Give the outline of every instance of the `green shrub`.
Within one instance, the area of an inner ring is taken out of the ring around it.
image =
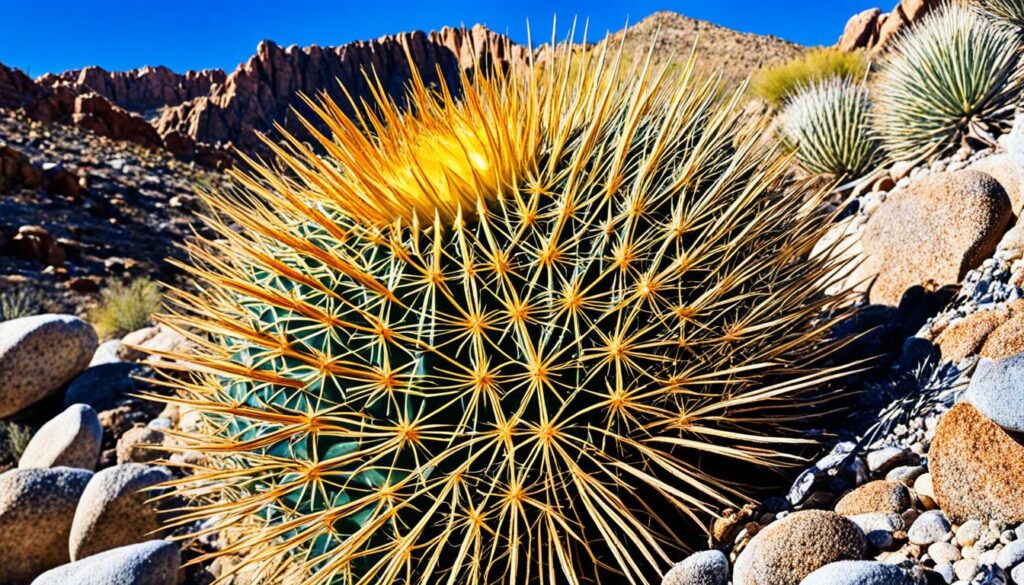
[[[4,321],[43,313],[47,311],[47,304],[41,293],[36,290],[22,287],[15,289],[8,289],[0,291],[0,321]]]
[[[864,83],[841,78],[833,78],[815,83],[801,90],[790,99],[782,112],[780,129],[784,140],[789,146],[796,148],[799,162],[809,173],[851,178],[860,176],[878,163],[881,157],[879,145],[870,127],[871,104],[868,90]]]
[[[864,79],[868,68],[868,60],[862,52],[842,52],[835,48],[817,48],[809,51],[804,56],[780,65],[759,70],[751,80],[750,91],[753,96],[765,100],[771,107],[781,107],[787,100],[800,89],[819,81],[834,77],[848,78],[854,81]]]
[[[90,312],[90,320],[102,337],[118,337],[152,324],[152,316],[160,309],[162,298],[159,284],[147,278],[139,278],[129,283],[115,283],[103,291],[100,304]]]
[[[960,146],[966,136],[990,142],[991,135],[1007,122],[1020,98],[1022,79],[1016,39],[1010,32],[966,7],[952,5],[928,16],[907,34],[896,40],[873,85],[876,110],[873,124],[889,156],[895,160],[913,160],[947,152]]]
[[[28,444],[32,436],[31,429],[22,426],[15,423],[0,421],[0,473],[16,466],[18,461]]]

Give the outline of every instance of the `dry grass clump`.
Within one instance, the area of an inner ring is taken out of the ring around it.
[[[752,96],[762,99],[774,108],[780,107],[801,89],[821,81],[835,77],[858,81],[864,78],[868,70],[868,60],[863,52],[844,52],[833,47],[813,49],[803,56],[783,64],[759,70],[752,78],[749,91]]]
[[[90,311],[89,319],[101,337],[109,338],[121,336],[152,324],[152,316],[160,310],[162,302],[162,295],[159,285],[148,278],[142,277],[128,283],[116,282],[103,291],[99,305]]]

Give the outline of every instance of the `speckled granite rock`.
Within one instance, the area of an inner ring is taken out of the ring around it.
[[[19,468],[67,466],[91,470],[95,469],[99,456],[102,437],[102,428],[95,411],[87,405],[74,404],[42,426],[31,439],[19,461]]]
[[[850,520],[836,513],[822,510],[806,510],[793,513],[782,519],[767,526],[754,537],[738,558],[734,568],[733,585],[791,585],[798,582],[822,566],[841,560],[855,560],[863,558],[866,546],[865,538],[861,530]]]
[[[957,405],[943,416],[936,430],[930,452],[930,474],[937,501],[949,520],[955,523],[962,523],[969,519],[994,520],[1009,523],[1024,523],[1024,492],[1020,486],[1024,484],[1024,447],[998,425],[985,417],[974,407],[965,402]]]
[[[113,549],[75,562],[58,567],[39,576],[31,585],[176,585],[181,559],[178,545],[171,542],[160,540],[152,540],[146,542]]]
[[[68,540],[77,503],[92,475],[91,471],[62,467],[52,468],[17,469],[0,474],[0,583],[7,585],[25,585],[42,572],[69,561]]]
[[[171,480],[173,476],[166,468],[129,463],[105,469],[95,474],[83,493],[75,514],[69,538],[70,560],[78,560],[113,548],[145,541],[159,535],[161,524],[156,505],[147,502],[154,494],[148,490],[158,484]]]
[[[0,417],[9,416],[55,392],[87,366],[98,346],[97,334],[91,325],[74,316],[47,314],[16,319],[0,323]]]

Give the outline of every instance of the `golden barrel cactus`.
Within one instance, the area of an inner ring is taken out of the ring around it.
[[[613,53],[574,50],[564,43],[549,60],[464,78],[457,98],[448,88],[430,89],[415,75],[403,111],[378,87],[377,103],[343,109],[326,98],[309,102],[330,132],[308,125],[317,148],[291,136],[273,147],[278,161],[235,174],[237,189],[207,196],[218,238],[192,244],[189,269],[200,292],[179,291],[168,322],[194,340],[196,352],[170,356],[189,374],[176,401],[203,414],[201,430],[182,439],[206,461],[176,486],[192,503],[177,522],[206,521],[204,531],[230,530],[233,544],[216,554],[244,554],[244,569],[271,583],[289,574],[302,584],[648,582],[669,567],[719,509],[745,498],[728,467],[782,465],[800,439],[786,432],[794,409],[842,369],[819,367],[839,344],[827,336],[842,300],[824,293],[838,273],[828,253],[808,255],[829,224],[816,210],[820,197],[786,181],[787,160],[763,140],[765,123],[742,114],[742,88],[726,96],[714,81],[697,78],[692,59],[681,73],[645,65],[623,77]]]

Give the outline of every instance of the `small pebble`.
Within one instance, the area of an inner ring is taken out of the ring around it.
[[[979,567],[979,563],[973,559],[962,559],[953,564],[954,573],[959,580],[969,581],[978,573]]]
[[[943,540],[943,539],[950,530],[950,525],[941,511],[929,511],[920,515],[914,522],[908,531],[908,538],[911,543],[921,545],[926,545]]]
[[[982,525],[980,521],[976,520],[968,520],[957,529],[956,534],[956,542],[962,547],[972,545],[980,539],[982,529]]]
[[[928,548],[928,554],[937,565],[946,564],[951,564],[961,559],[961,554],[959,549],[953,544],[946,542],[937,542],[932,544]]]

